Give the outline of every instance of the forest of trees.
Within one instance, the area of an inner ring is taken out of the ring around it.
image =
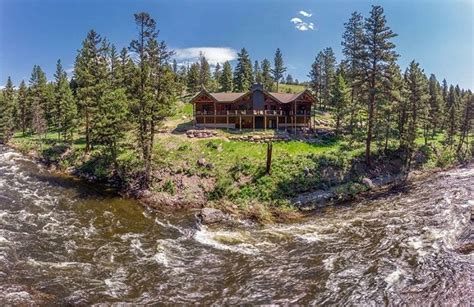
[[[150,184],[156,130],[162,121],[175,112],[175,101],[195,93],[204,87],[212,91],[247,91],[254,82],[261,83],[266,90],[276,91],[281,83],[299,84],[286,70],[281,49],[276,49],[273,60],[252,61],[247,49],[241,48],[234,67],[228,62],[211,66],[203,53],[192,65],[183,65],[173,60],[173,54],[164,41],[159,41],[156,23],[147,12],[134,15],[137,32],[134,40],[120,51],[104,37],[90,30],[77,53],[72,75],[68,77],[59,59],[53,81],[49,81],[40,66],[34,65],[29,82],[22,81],[16,88],[9,77],[0,97],[0,138],[7,142],[16,132],[41,136],[54,131],[59,141],[69,144],[78,138],[84,138],[86,155],[95,148],[104,148],[103,152],[115,163],[124,135],[130,132],[136,139],[136,151],[142,164],[143,172],[141,182],[144,188]],[[328,47],[318,53],[310,69],[308,86],[318,100],[315,109],[330,112],[335,120],[336,135],[354,142],[365,142],[367,164],[371,165],[371,151],[374,146],[387,149],[390,142],[398,142],[398,146],[409,151],[414,148],[415,139],[421,134],[426,144],[440,133],[445,133],[447,146],[451,146],[461,155],[467,155],[471,149],[469,137],[472,132],[474,97],[470,90],[465,90],[444,80],[440,83],[435,75],[426,75],[418,62],[412,61],[404,71],[397,64],[398,55],[392,40],[396,35],[388,26],[382,7],[374,5],[367,19],[355,11],[345,25],[342,41],[343,57],[338,63],[332,48]]]
[[[399,56],[396,51],[392,39],[397,36],[388,26],[382,6],[373,6],[368,17],[364,19],[360,13],[354,12],[346,23],[342,39],[343,57],[338,64],[332,48],[328,47],[317,54],[309,72],[310,86],[318,101],[318,109],[326,110],[332,113],[336,123],[336,133],[352,141],[364,141],[366,148],[366,164],[371,165],[371,152],[374,141],[379,147],[386,150],[390,141],[397,141],[399,148],[407,150],[409,160],[417,138],[421,134],[426,145],[439,134],[446,133],[446,145],[455,147],[458,155],[466,156],[472,151],[468,138],[472,130],[474,99],[471,90],[462,89],[457,85],[449,85],[445,79],[440,83],[434,73],[428,76],[414,59],[403,72],[396,61]]]

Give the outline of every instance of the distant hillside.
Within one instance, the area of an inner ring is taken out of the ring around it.
[[[279,88],[278,92],[285,93],[297,93],[302,91],[305,90],[305,86],[304,85],[288,84],[279,84]]]

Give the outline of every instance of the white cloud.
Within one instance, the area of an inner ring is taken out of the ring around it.
[[[298,24],[304,22],[299,18],[295,17],[291,19],[290,22],[295,23],[293,24]]]
[[[186,62],[191,63],[197,61],[201,51],[208,61],[210,65],[215,65],[218,63],[222,63],[233,60],[237,58],[237,50],[227,47],[192,47],[190,48],[183,48],[174,50],[175,53],[174,58],[179,62]]]
[[[304,17],[303,19],[298,17],[294,17],[289,21],[294,24],[295,28],[299,31],[304,31],[315,30],[315,26],[313,22],[305,21]],[[312,17],[312,13],[309,13],[303,10],[302,10],[297,13],[306,18]]]
[[[301,10],[300,12],[299,10],[299,14],[305,17],[311,17],[312,15],[312,13],[309,13],[305,11]]]
[[[295,25],[296,29],[300,31],[303,31],[314,30],[314,25],[311,21],[310,23],[303,22]]]

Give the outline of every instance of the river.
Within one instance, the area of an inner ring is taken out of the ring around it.
[[[425,181],[414,183],[405,189],[378,198],[329,209],[297,224],[260,227],[250,226],[227,230],[197,226],[193,212],[151,212],[132,200],[122,199],[98,187],[85,184],[76,179],[52,174],[40,165],[0,145],[0,303],[60,305],[67,304],[86,305],[100,303],[192,303],[240,304],[244,303],[370,305],[423,304],[472,304],[474,267],[473,254],[464,255],[456,251],[459,239],[471,230],[470,211],[474,203],[474,166],[440,173]]]

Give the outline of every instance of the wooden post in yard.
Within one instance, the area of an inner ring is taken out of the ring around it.
[[[266,175],[270,175],[271,174],[271,170],[272,154],[272,143],[271,141],[267,143],[267,151],[266,168]]]

